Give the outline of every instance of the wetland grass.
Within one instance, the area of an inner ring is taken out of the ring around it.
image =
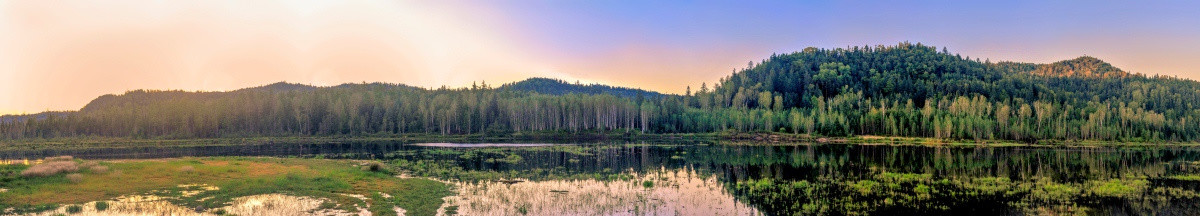
[[[74,172],[79,170],[78,162],[67,160],[68,161],[46,160],[49,161],[31,166],[21,172],[21,176],[28,177],[43,177],[52,176],[57,174]]]
[[[252,157],[213,157],[111,162],[102,162],[92,166],[91,171],[71,174],[80,180],[75,182],[61,172],[67,167],[66,163],[42,168],[53,172],[41,171],[35,176],[5,175],[7,193],[0,193],[0,210],[11,210],[0,214],[24,214],[56,209],[62,210],[59,206],[110,200],[131,195],[146,195],[170,198],[161,200],[167,204],[197,211],[225,208],[236,199],[258,195],[277,194],[321,200],[312,207],[357,212],[361,209],[369,209],[374,213],[395,213],[397,206],[409,215],[433,215],[442,203],[442,197],[450,195],[449,186],[434,180],[397,178],[383,172],[371,172],[355,166],[361,162],[338,160]],[[3,165],[2,170],[28,170],[38,166]],[[377,194],[361,200],[341,194]],[[387,170],[386,164],[378,164],[378,170]],[[55,161],[42,164],[65,162],[76,163],[73,161]],[[104,171],[95,171],[101,166],[106,167]],[[210,186],[217,189],[201,189]]]

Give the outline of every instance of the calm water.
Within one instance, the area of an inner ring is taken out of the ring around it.
[[[1200,147],[1131,148],[1096,148],[983,147],[979,148],[864,145],[820,145],[768,146],[581,144],[550,145],[546,144],[519,145],[495,144],[484,147],[455,144],[346,143],[313,145],[288,144],[214,147],[97,149],[89,150],[0,152],[0,159],[19,159],[68,154],[87,159],[155,158],[189,156],[288,156],[388,160],[417,174],[464,182],[487,182],[498,179],[523,179],[533,182],[567,184],[585,184],[570,187],[586,188],[586,184],[608,184],[603,182],[648,182],[646,188],[673,190],[661,184],[670,184],[682,192],[632,209],[652,213],[685,213],[686,205],[729,205],[722,211],[731,213],[808,214],[1015,214],[1198,215],[1200,211]],[[668,199],[696,193],[714,193],[706,196],[728,196],[735,201]],[[719,192],[706,191],[709,186]],[[755,211],[745,211],[743,205]]]

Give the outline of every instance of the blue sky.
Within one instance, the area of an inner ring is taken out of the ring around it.
[[[535,1],[531,2],[497,4],[493,6],[512,16],[517,27],[531,40],[549,47],[549,52],[571,55],[582,55],[601,52],[628,44],[656,44],[702,51],[715,46],[749,46],[765,52],[789,52],[811,46],[822,47],[841,47],[852,45],[894,44],[903,41],[919,42],[940,46],[949,46],[954,52],[999,59],[1045,62],[1081,55],[1113,55],[1138,47],[1165,48],[1195,48],[1200,41],[1191,38],[1200,38],[1200,4],[1189,1],[909,1],[886,3],[859,1],[820,2],[816,1],[660,1],[649,3],[632,1]],[[1184,74],[1184,68],[1161,68],[1163,71],[1142,71],[1149,73]],[[1182,50],[1163,50],[1170,54]],[[1151,57],[1153,53],[1139,53]]]

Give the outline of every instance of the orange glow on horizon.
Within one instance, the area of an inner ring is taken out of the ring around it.
[[[519,11],[478,2],[365,0],[361,1],[163,1],[141,0],[119,1],[61,1],[17,0],[0,2],[0,115],[78,109],[102,94],[117,94],[136,89],[224,91],[263,85],[281,81],[321,86],[365,82],[397,83],[423,87],[463,87],[482,80],[494,86],[533,77],[546,77],[682,94],[689,85],[695,92],[703,82],[711,86],[734,69],[745,67],[748,61],[758,62],[772,53],[786,53],[810,46],[833,48],[854,45],[894,44],[904,40],[921,41],[973,57],[1041,63],[1052,62],[1090,54],[1131,72],[1174,75],[1200,80],[1200,73],[1188,73],[1200,64],[1189,59],[1200,54],[1200,43],[1177,43],[1192,40],[1186,35],[1143,36],[1155,34],[1131,32],[1127,35],[1098,35],[1089,40],[1066,35],[1034,43],[1015,38],[998,41],[949,40],[871,27],[850,25],[832,30],[794,20],[786,21],[793,31],[783,31],[783,25],[726,17],[697,21],[696,14],[739,14],[734,11],[681,13],[662,15],[658,11],[635,7],[664,22],[652,23],[621,9],[583,19],[579,25],[559,25],[535,22],[555,17],[520,17],[550,9],[573,18],[576,12],[552,7]],[[702,23],[697,27],[659,31],[662,26],[674,26],[674,22]],[[612,34],[586,39],[565,38],[608,31]],[[803,33],[836,39],[816,39],[799,37],[796,28]],[[1124,43],[1132,38],[1156,42]],[[545,32],[572,32],[560,35]]]

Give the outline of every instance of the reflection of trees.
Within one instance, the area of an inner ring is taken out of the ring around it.
[[[552,179],[595,179],[622,180],[630,174],[654,173],[663,170],[693,170],[700,175],[715,175],[720,183],[740,200],[754,205],[766,212],[781,214],[801,212],[838,214],[859,213],[948,213],[1007,211],[1034,213],[1066,214],[1086,209],[1091,213],[1135,212],[1142,213],[1191,211],[1200,184],[1195,181],[1170,180],[1162,177],[1200,173],[1200,155],[1194,149],[1179,147],[1138,149],[1086,148],[1040,148],[1018,147],[977,148],[902,146],[822,145],[780,146],[643,146],[602,145],[525,148],[435,148],[362,144],[358,145],[334,145],[318,152],[336,153],[343,158],[376,158],[426,162],[427,169],[454,178],[480,179],[501,178]]]
[[[1196,212],[1193,208],[1176,203],[1195,203],[1197,181],[1167,181],[1162,177],[1197,174],[1197,152],[1184,148],[1127,149],[1091,148],[974,148],[813,145],[774,147],[731,147],[696,149],[689,162],[709,165],[726,179],[726,185],[741,200],[754,204],[766,212],[778,214],[802,213],[817,214],[893,213],[899,214],[989,212],[995,213],[999,210],[1038,214],[1100,213],[1135,212],[1140,214]]]
[[[900,147],[888,146],[815,145],[808,146],[751,147],[747,146],[725,146],[693,149],[693,154],[688,159],[689,163],[708,165],[720,169],[731,177],[746,178],[767,178],[802,179],[855,177],[880,171],[904,173],[923,173],[945,178],[964,177],[1005,177],[1015,179],[1049,178],[1059,181],[1077,181],[1128,176],[1160,177],[1180,173],[1187,173],[1194,170],[1179,163],[1200,160],[1200,153],[1182,148],[1165,148],[1148,150],[1096,148],[1076,148],[1068,149],[1015,147],[1009,148]]]
[[[740,200],[754,205],[765,212],[783,214],[800,212],[838,214],[861,213],[947,213],[1014,211],[1020,213],[1066,214],[1087,209],[1091,213],[1135,212],[1142,213],[1191,211],[1196,195],[1197,181],[1166,181],[1162,177],[1199,173],[1200,154],[1189,148],[1114,149],[1108,148],[1040,148],[1018,147],[979,148],[896,146],[822,145],[780,146],[643,146],[598,145],[594,146],[560,146],[544,148],[479,148],[461,149],[403,147],[380,158],[441,163],[432,170],[458,169],[455,178],[599,179],[620,180],[631,174],[651,173],[663,170],[692,170],[701,175],[713,175]],[[521,161],[505,161],[517,154]]]

